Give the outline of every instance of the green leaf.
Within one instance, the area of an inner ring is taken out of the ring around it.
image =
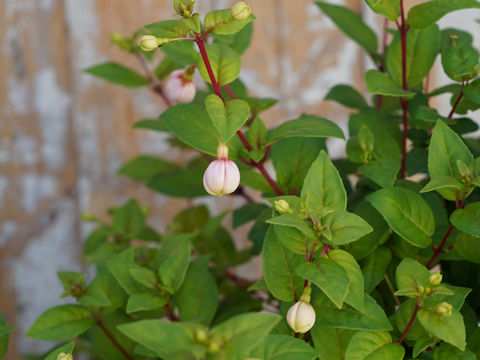
[[[129,200],[126,204],[119,208],[115,210],[113,218],[113,224],[112,228],[115,233],[126,235],[130,238],[133,238],[139,235],[141,231],[145,228],[145,218],[143,214],[142,210],[138,204],[135,200]]]
[[[75,342],[72,342],[65,344],[58,347],[47,355],[44,360],[57,360],[59,354],[61,353],[70,354],[72,353],[75,346]]]
[[[169,292],[173,293],[177,292],[185,278],[189,266],[191,249],[189,238],[184,238],[184,241],[179,241],[175,250],[170,252],[168,258],[159,265],[158,273],[161,283]]]
[[[322,222],[322,226],[326,228],[331,235],[330,242],[336,245],[344,245],[356,241],[373,230],[372,228],[364,219],[357,215],[344,210],[336,210],[327,213],[321,220]]]
[[[265,146],[277,140],[294,137],[310,137],[325,138],[332,137],[344,139],[344,135],[341,129],[333,122],[323,118],[309,115],[302,115],[299,119],[291,120],[286,122],[274,129],[269,131],[265,144]]]
[[[365,312],[364,287],[364,278],[360,267],[352,255],[345,251],[336,249],[329,252],[328,257],[342,267],[343,267],[347,274],[349,279],[349,285],[347,295],[345,299],[345,302],[360,312]]]
[[[202,182],[204,171],[195,169],[196,170],[182,170],[156,175],[147,182],[148,187],[160,193],[175,197],[184,198],[190,198],[203,196],[207,195]]]
[[[235,229],[251,221],[256,219],[267,207],[267,206],[263,204],[251,203],[247,204],[234,210],[233,213],[232,220],[233,224],[233,228]]]
[[[472,79],[478,75],[479,69],[479,53],[467,40],[457,37],[451,37],[449,42],[445,44],[442,50],[442,65],[445,72],[452,80],[460,82]]]
[[[232,35],[223,35],[215,34],[215,42],[219,43],[223,43],[229,46],[241,55],[247,50],[250,44],[252,38],[253,32],[253,23],[249,23],[239,32]]]
[[[195,347],[186,328],[178,324],[165,322],[157,320],[143,320],[117,326],[119,330],[128,337],[152,351],[162,358],[171,359],[174,354],[180,351],[189,352],[195,352]]]
[[[8,325],[5,320],[4,316],[0,313],[0,358],[4,357],[8,349],[9,338],[9,334],[14,328]]]
[[[285,248],[294,253],[304,255],[306,251],[306,249],[310,248],[312,240],[306,238],[304,234],[294,228],[290,227],[274,225],[272,227],[277,238]]]
[[[215,94],[211,94],[206,98],[205,103],[206,109],[215,127],[220,135],[220,139],[223,143],[227,143],[244,124],[250,116],[250,109],[246,101],[238,99],[228,101],[224,104],[221,98]]]
[[[359,92],[349,85],[345,85],[341,84],[335,86],[329,91],[324,100],[330,100],[335,101],[347,107],[355,109],[360,109],[368,107],[368,105],[363,97]]]
[[[377,250],[365,258],[362,269],[363,274],[365,282],[365,291],[369,293],[383,280],[387,270],[389,264],[392,258],[392,253],[388,248],[384,247],[379,247]]]
[[[234,50],[224,44],[214,43],[215,44],[206,45],[206,49],[215,79],[220,86],[222,86],[230,83],[236,79],[240,73],[241,63],[240,55]],[[199,59],[198,64],[198,69],[203,78],[209,83],[211,82],[207,69],[202,59]]]
[[[463,92],[466,98],[467,98],[471,101],[477,103],[475,104],[480,104],[480,79],[475,80],[464,87]]]
[[[108,297],[105,293],[103,289],[97,287],[94,282],[87,290],[84,295],[78,298],[78,302],[82,304],[87,306],[102,307],[107,307],[111,305],[111,303]]]
[[[474,353],[469,350],[461,351],[454,347],[450,345],[445,343],[441,343],[440,345],[435,347],[433,351],[433,356],[434,360],[476,360],[477,358]]]
[[[389,331],[393,329],[385,314],[384,310],[376,303],[374,299],[367,294],[365,294],[365,312],[361,313],[354,309],[347,306],[340,310],[325,297],[321,297],[316,293],[312,296],[313,302],[312,304],[316,311],[316,323],[335,328],[355,330],[378,331]]]
[[[189,66],[197,64],[199,56],[198,52],[194,50],[193,42],[189,41],[180,41],[176,42],[168,43],[161,47],[162,51],[171,59],[177,63],[183,66]]]
[[[311,239],[315,239],[318,237],[312,227],[310,223],[304,220],[300,217],[296,215],[287,213],[279,216],[274,217],[268,220],[267,219],[267,223],[290,227],[294,228],[302,232],[306,236]]]
[[[310,334],[316,349],[319,353],[320,359],[337,360],[344,360],[345,352],[351,338],[354,333],[354,331],[328,327],[320,325],[317,321],[312,329],[311,328]]]
[[[180,20],[166,20],[146,25],[145,27],[151,34],[157,37],[162,38],[181,38],[186,37],[188,33],[188,29],[184,22]]]
[[[310,281],[321,289],[335,305],[339,309],[341,309],[348,292],[350,284],[350,280],[346,270],[334,261],[326,258],[320,258],[315,265],[313,263],[307,262],[303,263],[296,267],[296,272],[303,278]]]
[[[433,24],[447,14],[454,11],[470,8],[480,8],[480,3],[475,0],[433,0],[412,7],[408,14],[407,23],[411,26],[417,28],[423,28]]]
[[[163,112],[160,118],[169,129],[172,134],[188,145],[200,151],[211,155],[216,156],[216,151],[218,144],[218,137],[217,132],[208,115],[204,108],[194,104],[179,104],[169,108]]]
[[[158,282],[156,274],[151,270],[147,268],[142,267],[135,264],[134,268],[131,265],[128,269],[130,274],[135,281],[139,284],[147,288],[152,290],[156,289]]]
[[[401,12],[400,7],[400,3],[395,0],[366,0],[367,4],[370,6],[373,11],[388,18],[389,20],[394,21],[399,17]]]
[[[210,334],[213,339],[221,340],[224,344],[222,349],[222,353],[225,359],[246,358],[252,349],[264,339],[270,331],[280,320],[280,316],[278,315],[263,313],[245,313],[236,316],[212,328]]]
[[[439,120],[434,129],[430,144],[428,158],[428,168],[430,177],[432,180],[439,178],[441,182],[444,177],[455,178],[461,182],[461,176],[458,171],[457,160],[460,160],[468,166],[473,165],[473,157],[469,149],[458,135],[446,125],[443,121]],[[453,201],[461,197],[458,190],[454,188],[446,188],[437,190],[445,199]]]
[[[365,80],[367,87],[369,93],[380,95],[396,97],[402,97],[406,99],[412,98],[416,94],[413,92],[404,90],[400,87],[390,78],[385,74],[377,70],[368,70],[365,75]]]
[[[371,332],[359,331],[352,337],[346,351],[345,360],[401,360],[404,358],[405,352],[404,348],[400,344],[392,343],[391,335],[387,332]]]
[[[407,58],[406,62],[407,80],[407,84],[409,88],[413,88],[420,84],[432,67],[435,60],[440,50],[441,44],[441,34],[437,25],[433,25],[423,29],[410,29],[407,33]],[[386,56],[386,68],[393,81],[399,86],[402,86],[402,78],[403,74],[402,65],[402,48],[400,35],[397,31],[391,44],[388,49]]]
[[[405,258],[398,266],[396,272],[396,280],[398,289],[402,291],[405,295],[408,291],[411,297],[416,297],[418,294],[418,288],[421,286],[425,288],[430,285],[429,280],[430,272],[421,264],[415,260],[409,258]]]
[[[40,340],[53,341],[61,341],[73,338],[81,334],[91,327],[95,322],[95,320],[88,309],[86,307],[77,305],[62,305],[51,308],[46,311],[34,322],[24,336]]]
[[[331,161],[325,151],[322,150],[310,168],[305,179],[301,194],[301,199],[310,214],[320,214],[329,210],[345,210],[347,203],[347,196],[340,174]]]
[[[475,237],[480,237],[480,202],[468,204],[464,209],[457,209],[451,214],[450,219],[451,224],[461,231],[469,234]]]
[[[171,172],[178,169],[178,165],[175,164],[160,158],[147,155],[141,155],[124,164],[118,171],[119,174],[127,176],[135,180],[145,182],[152,178],[155,174]]]
[[[277,184],[285,193],[289,193],[294,189],[298,194],[302,189],[305,177],[313,162],[317,157],[320,151],[326,149],[325,140],[321,138],[290,138],[280,140],[273,145],[270,154],[275,170],[277,178]]]
[[[266,360],[312,360],[317,359],[318,353],[313,348],[303,341],[287,335],[267,335],[264,342],[255,348],[250,354],[249,358],[256,358]]]
[[[293,253],[287,250],[277,238],[271,226],[267,232],[264,239],[262,257],[263,270],[265,282],[269,290],[274,297],[282,301],[293,301],[295,292],[300,293],[303,283],[299,275],[295,272],[295,268],[300,264],[304,262],[304,257]]]
[[[418,312],[418,318],[423,327],[429,332],[440,339],[456,347],[462,351],[465,351],[465,343],[466,339],[465,328],[462,315],[454,307],[450,316],[445,316],[437,313],[434,309],[426,308],[421,308]]]
[[[231,18],[232,14],[232,9],[224,9],[222,10],[215,10],[208,13],[205,17],[205,26],[206,30],[211,29],[211,33],[216,34],[225,35],[229,35],[237,33],[243,29],[244,27],[255,19],[255,18],[252,14],[244,20],[235,20]]]
[[[134,263],[135,248],[130,248],[117,255],[112,259],[107,262],[108,269],[112,275],[121,287],[130,295],[137,293],[141,293],[142,291],[141,287],[139,287],[137,283],[133,278],[129,270],[131,268],[140,267]]]
[[[101,64],[85,69],[85,72],[101,78],[110,82],[128,87],[140,87],[149,84],[148,79],[132,70],[121,65],[113,62],[107,62],[102,64]]]
[[[372,54],[376,53],[377,49],[377,37],[371,28],[366,25],[358,15],[349,9],[344,7],[323,2],[316,2],[316,4],[337,26],[340,29],[348,36],[356,42],[369,53]]]
[[[473,262],[480,265],[480,239],[469,235],[465,233],[459,233],[456,238],[454,250],[464,259],[468,261]]]
[[[191,263],[184,281],[180,289],[174,298],[179,310],[180,319],[183,321],[189,321],[194,320],[205,325],[210,324],[215,315],[218,305],[218,292],[215,280],[208,270],[208,264],[205,263],[202,258],[198,258]]]
[[[139,294],[134,294],[129,297],[127,304],[126,310],[127,314],[128,314],[140,311],[146,311],[153,310],[161,308],[167,304],[167,298],[156,295],[148,293],[137,293]]]
[[[432,211],[424,199],[418,194],[410,190],[403,188],[394,187],[382,189],[368,196],[367,200],[371,203],[384,218],[392,229],[405,240],[416,247],[424,248],[431,243],[431,236],[435,229],[435,223]]]

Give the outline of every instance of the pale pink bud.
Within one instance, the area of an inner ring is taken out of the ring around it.
[[[310,330],[313,326],[315,322],[316,316],[313,306],[309,303],[304,301],[299,301],[290,307],[287,313],[287,317],[286,317],[288,325],[297,333],[305,333]]]
[[[177,70],[172,72],[168,78],[165,85],[165,90],[167,97],[171,100],[176,103],[187,103],[191,102],[195,98],[196,90],[195,84],[191,78],[191,74],[187,74],[186,70]]]
[[[228,159],[228,147],[225,145],[219,145],[217,152],[217,160],[212,161],[207,168],[204,174],[203,181],[204,189],[210,194],[216,196],[221,196],[233,193],[238,188],[240,181],[240,173],[238,167],[232,160]]]

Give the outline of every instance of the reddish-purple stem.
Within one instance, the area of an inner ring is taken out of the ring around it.
[[[398,344],[401,344],[412,327],[416,318],[418,310],[420,309],[418,298],[417,297],[414,311],[409,322],[402,333],[400,337],[397,341]]]

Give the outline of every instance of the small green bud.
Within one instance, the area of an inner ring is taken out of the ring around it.
[[[174,0],[174,8],[178,15],[188,18],[193,14],[195,1],[191,0]]]
[[[281,214],[288,213],[293,213],[293,212],[288,203],[288,202],[282,199],[280,200],[275,200],[274,202],[275,210]]]
[[[196,341],[201,344],[206,344],[208,343],[208,339],[206,331],[203,329],[196,329],[194,335]]]
[[[232,18],[236,20],[244,20],[248,18],[251,13],[251,8],[244,2],[243,1],[236,3],[232,8]]]
[[[219,343],[214,340],[210,340],[209,345],[208,343],[208,348],[207,352],[210,354],[215,354],[219,352],[220,351],[220,347]]]
[[[456,162],[458,170],[462,178],[462,179],[465,183],[469,183],[470,182],[472,177],[472,173],[470,169],[464,162],[459,159],[457,159],[457,162]]]
[[[437,313],[443,316],[448,317],[451,315],[452,311],[452,305],[446,302],[441,302],[441,303],[437,305],[436,310]]]
[[[430,284],[434,285],[435,286],[439,285],[442,281],[443,277],[441,273],[437,271],[437,272],[434,273],[430,275],[429,280]]]
[[[57,360],[73,360],[73,356],[71,354],[67,354],[63,352],[61,353],[57,356]]]
[[[425,292],[425,288],[424,287],[420,285],[420,286],[417,287],[417,290],[419,295],[423,296],[424,292]]]
[[[159,47],[160,46],[159,39],[156,37],[152,35],[143,35],[138,44],[143,51],[152,51]]]
[[[428,288],[425,288],[425,295],[428,296],[432,293],[432,291],[430,287],[426,287]]]

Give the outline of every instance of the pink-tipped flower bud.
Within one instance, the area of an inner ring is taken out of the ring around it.
[[[171,100],[176,103],[187,103],[191,102],[195,98],[196,90],[195,84],[192,78],[193,72],[195,70],[177,70],[172,72],[168,78],[165,85],[165,90],[167,97]]]
[[[287,313],[286,319],[289,326],[297,333],[305,333],[311,329],[315,323],[316,317],[315,311],[313,307],[310,303],[311,286],[309,285],[303,289],[304,291],[299,301],[294,304],[290,308]]]
[[[240,181],[240,173],[238,167],[232,160],[228,159],[228,148],[225,144],[220,144],[217,149],[217,160],[212,161],[207,168],[204,174],[203,183],[205,190],[210,194],[216,196],[221,196],[233,193],[238,188]]]

